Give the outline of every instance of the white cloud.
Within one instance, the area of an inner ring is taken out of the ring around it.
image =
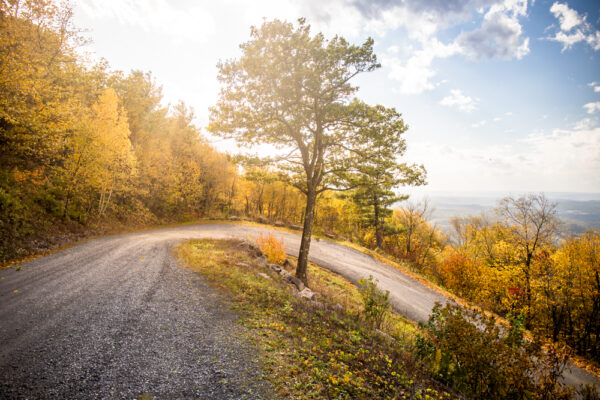
[[[481,27],[473,31],[460,34],[456,40],[466,54],[473,59],[477,60],[486,58],[489,59],[495,58],[508,59],[516,58],[521,59],[530,52],[529,45],[529,38],[523,36],[523,29],[519,21],[519,17],[527,16],[527,0],[507,0],[506,2],[494,4],[485,15]]]
[[[593,88],[594,92],[599,93],[600,91],[600,84],[599,84],[596,82],[592,82],[587,85],[592,88]]]
[[[468,96],[464,95],[460,89],[451,90],[450,94],[442,99],[440,103],[441,105],[449,107],[454,107],[461,111],[466,112],[470,112],[476,109],[476,105],[477,101]]]
[[[495,122],[501,121],[501,117],[496,117],[492,120]]]
[[[600,50],[600,31],[596,30],[595,33],[589,34],[586,38],[586,42],[596,51]]]
[[[575,123],[573,129],[578,130],[588,130],[593,128],[597,126],[598,122],[596,119],[586,118],[585,118]]]
[[[471,124],[471,125],[473,128],[477,128],[485,126],[487,122],[486,120],[481,120],[481,121],[474,123]]]
[[[511,144],[492,144],[477,146],[451,146],[436,142],[413,142],[408,149],[407,158],[425,164],[427,168],[429,185],[437,190],[455,190],[459,187],[464,190],[491,191],[594,191],[600,191],[600,176],[597,172],[600,168],[600,128],[588,128],[584,129],[556,129],[548,133],[540,132],[529,134],[525,138]]]
[[[599,111],[600,111],[600,102],[591,102],[584,105],[583,108],[585,108],[588,114],[594,114]]]
[[[581,15],[575,10],[570,8],[567,3],[554,2],[550,9],[552,13],[559,22],[560,30],[547,39],[561,43],[563,46],[562,50],[563,52],[569,49],[574,45],[580,42],[585,42],[596,51],[600,50],[600,31],[593,29],[591,25],[587,22],[587,15]],[[550,29],[551,26],[546,29]]]
[[[556,2],[551,6],[550,11],[559,21],[561,31],[567,32],[584,22],[584,19],[579,15],[577,11],[570,9],[568,5]]]
[[[437,87],[431,80],[437,74],[432,68],[432,64],[435,58],[446,58],[458,53],[460,48],[452,43],[448,45],[443,44],[436,39],[432,39],[423,43],[423,48],[417,51],[403,64],[399,58],[392,54],[382,57],[382,66],[389,69],[388,78],[400,81],[400,92],[404,94],[418,94]]]

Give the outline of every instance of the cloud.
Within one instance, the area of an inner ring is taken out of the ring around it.
[[[600,91],[600,84],[599,84],[596,82],[592,82],[587,85],[592,88],[593,88],[594,92],[599,93]]]
[[[598,122],[597,119],[585,118],[581,120],[574,124],[574,128],[572,129],[579,130],[588,130],[593,128],[597,126]]]
[[[585,108],[588,114],[594,114],[599,111],[600,111],[600,102],[591,102],[584,105],[583,108]]]
[[[556,129],[549,132],[535,132],[512,144],[486,144],[479,146],[454,146],[448,152],[448,145],[434,142],[415,142],[407,149],[407,160],[426,164],[430,185],[438,190],[454,190],[458,187],[481,191],[489,190],[494,191],[600,191],[600,176],[597,172],[600,168],[600,128],[585,127],[581,129]]]
[[[435,58],[446,58],[458,53],[460,49],[454,44],[445,45],[436,39],[431,39],[423,44],[423,48],[417,51],[403,64],[394,53],[382,56],[382,66],[389,68],[389,78],[400,82],[400,92],[404,94],[418,94],[433,89],[436,85],[430,80],[437,74],[431,67]]]
[[[596,51],[600,50],[600,31],[593,29],[591,25],[587,22],[587,15],[581,15],[575,10],[570,8],[567,3],[562,3],[556,2],[550,7],[550,11],[559,22],[559,30],[552,36],[546,38],[560,43],[564,46],[561,51],[563,52],[569,49],[574,45],[580,42],[586,42],[592,49]],[[552,25],[546,29],[552,28]]]
[[[507,1],[503,3],[493,5],[485,15],[482,24],[480,28],[470,32],[462,33],[456,40],[466,54],[471,58],[476,60],[497,58],[506,59],[521,59],[530,52],[529,45],[529,38],[523,36],[523,29],[519,21],[519,17],[527,16],[527,0]]]
[[[477,128],[485,126],[487,122],[486,120],[481,120],[481,121],[474,123],[471,124],[471,125],[473,128]]]
[[[561,31],[567,32],[584,22],[584,19],[579,15],[577,11],[569,8],[567,4],[563,4],[556,2],[551,6],[550,11],[559,21]]]
[[[470,112],[476,109],[476,105],[477,101],[468,96],[464,95],[460,89],[451,90],[450,94],[442,99],[440,103],[441,105],[449,107],[454,107],[461,111],[466,112]]]

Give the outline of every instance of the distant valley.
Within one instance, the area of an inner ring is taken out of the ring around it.
[[[507,195],[499,193],[480,193],[458,194],[443,192],[420,192],[411,194],[410,201],[421,201],[429,198],[430,205],[433,209],[430,220],[446,232],[450,230],[450,220],[454,217],[462,217],[484,213],[492,215],[499,199]],[[547,197],[557,204],[557,214],[564,224],[563,229],[568,232],[580,233],[592,228],[600,229],[600,193],[546,193]],[[402,202],[397,204],[402,207]]]

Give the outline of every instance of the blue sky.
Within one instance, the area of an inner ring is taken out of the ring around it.
[[[593,1],[463,0],[328,0],[272,0],[264,1],[224,0],[219,2],[148,0],[80,0],[75,5],[75,19],[79,27],[88,29],[93,42],[88,49],[96,57],[105,57],[114,69],[138,69],[151,71],[162,85],[166,101],[173,103],[180,99],[195,108],[198,126],[208,123],[208,109],[217,99],[216,62],[239,54],[238,45],[249,39],[249,27],[266,19],[279,18],[291,21],[305,16],[315,32],[321,31],[328,35],[339,34],[357,44],[369,36],[375,39],[375,49],[383,68],[355,80],[360,87],[359,97],[368,102],[394,107],[401,112],[410,128],[406,136],[408,147],[404,160],[425,164],[429,176],[427,190],[439,191],[550,192],[600,192],[600,3]],[[232,145],[215,139],[214,145],[227,152]]]

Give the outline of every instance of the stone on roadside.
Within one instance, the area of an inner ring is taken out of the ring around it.
[[[277,273],[281,273],[282,269],[282,267],[276,264],[268,264],[269,269]]]
[[[294,285],[301,293],[305,288],[304,283],[299,279],[288,272],[286,270],[287,274],[287,275],[284,276],[284,280],[289,283]]]
[[[299,293],[299,297],[304,299],[311,300],[315,297],[315,294],[311,289],[307,288],[303,288]]]

